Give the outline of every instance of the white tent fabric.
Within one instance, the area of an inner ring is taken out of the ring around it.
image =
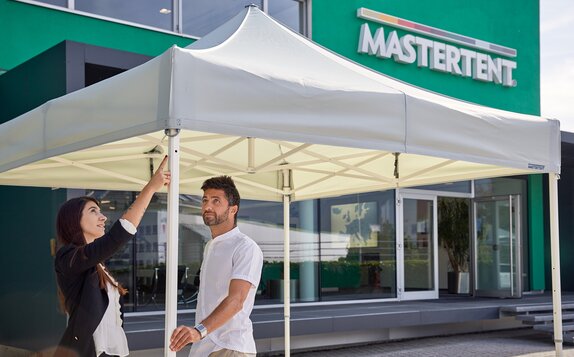
[[[162,156],[149,152],[166,144],[163,128],[182,128],[182,174],[181,191],[197,193],[202,179],[215,173],[228,173],[238,177],[245,197],[281,201],[281,177],[275,173],[286,168],[292,169],[293,198],[298,200],[345,193],[532,172],[560,172],[560,134],[558,121],[502,111],[458,101],[411,87],[345,60],[280,25],[254,7],[246,10],[221,28],[186,49],[174,47],[149,62],[115,77],[49,102],[3,125],[1,131],[0,184],[137,190],[149,175],[147,158]],[[399,179],[394,176],[394,152],[399,153]]]
[[[0,184],[11,185],[128,190],[139,190],[150,176],[150,158],[157,163],[168,150],[179,155],[179,190],[183,193],[199,193],[203,180],[219,173],[233,176],[243,197],[266,200],[297,200],[444,182],[528,173],[560,173],[560,133],[558,121],[503,111],[463,102],[422,90],[384,76],[346,60],[282,26],[255,7],[249,7],[229,22],[187,48],[174,47],[147,63],[107,80],[51,101],[0,126]],[[164,129],[179,129],[178,142],[169,147]]]

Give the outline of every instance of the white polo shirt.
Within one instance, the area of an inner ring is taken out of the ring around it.
[[[214,351],[222,349],[228,349],[245,353],[256,353],[252,324],[249,317],[253,308],[256,293],[261,275],[263,260],[263,255],[261,250],[253,240],[239,231],[237,227],[211,240],[207,244],[204,253],[200,276],[200,285],[196,315],[196,324],[201,322],[210,315],[221,302],[228,296],[229,284],[232,279],[238,279],[247,281],[251,283],[251,288],[241,310],[226,323],[214,331],[208,331],[206,338],[192,345],[190,356],[205,356]]]

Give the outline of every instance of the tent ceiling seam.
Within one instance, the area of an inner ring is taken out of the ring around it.
[[[135,183],[142,185],[146,185],[146,181],[142,180],[129,176],[120,174],[107,170],[87,165],[72,161],[59,157],[54,157],[49,159],[52,160],[63,163],[68,163],[68,165],[80,168],[89,171],[103,174],[107,176],[119,178],[123,180]]]
[[[326,180],[336,176],[341,173],[352,170],[357,170],[357,168],[350,165],[347,165],[351,167],[349,167],[325,176],[325,177],[314,181],[302,186],[298,187],[297,190],[303,190],[307,188],[322,182]],[[371,158],[369,158],[358,163],[357,166],[359,166],[385,156],[389,153],[381,153]],[[383,181],[388,182],[393,182],[377,174],[372,175],[368,175]],[[369,173],[369,171],[363,170]]]
[[[183,152],[205,159],[208,159],[214,162],[217,162],[226,167],[234,170],[241,171],[245,171],[245,169],[228,161],[214,157],[209,156],[211,155],[201,153],[201,152],[185,147],[180,146],[180,151]],[[187,167],[183,170],[181,171],[186,171],[191,168]]]
[[[389,179],[379,174],[358,167],[367,163],[376,159],[382,158],[390,153],[386,152],[378,152],[370,153],[374,156],[366,160],[362,161],[355,165],[348,164],[334,158],[329,157],[309,150],[303,150],[302,152],[310,156],[315,157],[322,160],[342,167],[348,170],[354,170],[360,173],[370,176],[379,178],[381,180],[386,181]],[[293,147],[293,144],[285,143],[285,146],[289,147],[289,146]]]
[[[446,160],[440,163],[415,172],[403,177],[399,180],[402,184],[403,183],[407,181],[411,178],[422,174],[428,173],[441,168],[457,162],[457,160]]]
[[[291,150],[276,157],[256,167],[255,167],[254,171],[258,171],[276,162],[293,155],[298,152],[302,151],[311,146],[313,145],[311,144],[305,143],[291,149]],[[284,165],[281,169],[285,169]]]
[[[232,176],[235,181],[243,183],[243,184],[258,188],[263,189],[267,191],[279,194],[282,194],[282,190],[272,187],[271,187],[258,183],[244,179],[239,176]],[[215,175],[220,174],[216,171],[206,169],[207,172]],[[208,172],[211,171],[213,172]]]
[[[352,174],[339,172],[336,176],[343,177],[362,179],[370,181],[380,182],[381,180],[377,178],[371,176]],[[307,168],[300,168],[299,171],[322,174],[332,174],[332,172],[324,170],[315,169]],[[391,180],[389,177],[389,181]]]
[[[235,140],[231,142],[217,150],[208,155],[211,157],[215,157],[233,147],[246,140],[246,138],[242,137],[240,137]],[[205,158],[201,158],[197,163],[199,164],[206,161],[208,160]]]

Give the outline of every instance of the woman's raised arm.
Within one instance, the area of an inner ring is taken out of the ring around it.
[[[163,187],[169,185],[171,177],[170,173],[164,171],[164,168],[167,163],[168,158],[166,155],[150,180],[142,190],[136,199],[123,215],[121,218],[126,219],[136,227],[138,226],[154,194]]]

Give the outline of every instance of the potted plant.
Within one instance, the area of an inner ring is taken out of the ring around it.
[[[446,251],[449,259],[450,270],[448,273],[448,287],[449,293],[469,293],[469,275],[468,270],[470,240],[469,239],[470,232],[469,225],[469,204],[468,199],[458,198],[441,198],[438,202],[438,228],[439,242]]]

